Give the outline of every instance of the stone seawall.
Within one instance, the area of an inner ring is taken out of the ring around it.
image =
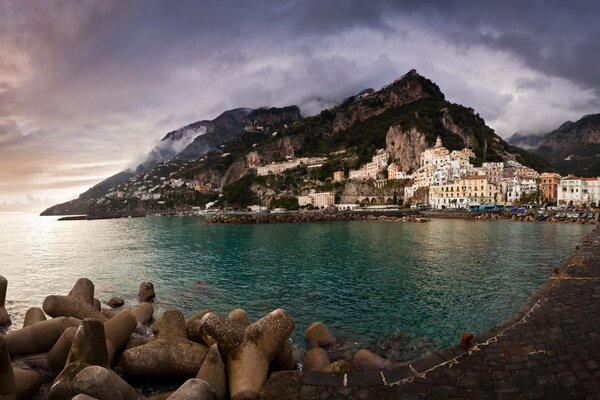
[[[313,222],[326,222],[343,221],[366,220],[392,221],[405,222],[424,222],[428,221],[417,212],[413,211],[373,212],[364,212],[338,212],[334,213],[320,212],[298,212],[276,213],[236,214],[221,214],[215,215],[207,219],[206,223],[215,224],[215,223],[236,224],[265,224],[288,223]]]

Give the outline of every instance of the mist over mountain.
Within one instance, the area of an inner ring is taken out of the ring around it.
[[[600,114],[591,114],[583,117],[576,122],[568,121],[560,125],[556,130],[540,135],[530,135],[516,134],[508,139],[508,143],[526,149],[547,160],[563,175],[572,174],[584,177],[600,176]]]

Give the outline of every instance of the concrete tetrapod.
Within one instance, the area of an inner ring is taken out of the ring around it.
[[[167,400],[215,400],[216,396],[214,391],[211,385],[201,379],[188,379],[183,385],[167,398]]]
[[[21,369],[12,367],[9,352],[4,337],[0,335],[0,399],[5,400],[12,400],[29,399],[39,388],[43,381],[42,377],[34,371]]]
[[[217,400],[225,400],[227,397],[227,380],[225,370],[225,366],[222,360],[219,350],[218,345],[214,344],[210,348],[196,377],[208,383],[214,390]]]
[[[0,275],[0,327],[9,326],[12,322],[8,313],[5,307],[5,301],[8,283],[7,279]]]
[[[119,376],[109,369],[107,348],[106,347],[106,338],[103,324],[99,321],[94,319],[84,319],[77,330],[66,363],[65,367],[55,379],[49,392],[49,399],[55,400],[71,399],[77,392],[76,377],[81,371],[90,366],[100,366],[107,370],[113,382],[116,386],[124,399],[139,399],[139,393],[123,380]]]
[[[118,314],[104,323],[104,326],[107,343],[108,363],[112,363],[116,353],[119,350],[124,346],[135,329],[137,325],[137,321],[134,315],[129,311],[123,311]]]
[[[88,278],[80,278],[76,283],[67,296],[53,295],[46,297],[43,303],[43,309],[45,313],[53,317],[65,316],[68,317],[75,317],[80,319],[93,318],[103,322],[107,319],[96,307],[94,296],[94,285]]]
[[[37,307],[32,307],[27,310],[24,319],[23,326],[24,328],[28,326],[34,325],[34,324],[39,322],[46,321],[47,319],[42,309]]]
[[[80,321],[75,318],[60,317],[49,320],[42,321],[30,326],[8,333],[5,337],[8,349],[11,355],[19,355],[41,353],[49,351],[67,328],[78,325]]]
[[[279,352],[292,331],[295,323],[283,309],[277,309],[248,326],[244,327],[227,319],[224,319],[213,313],[206,314],[198,325],[198,329],[203,330],[216,340],[225,358],[228,371],[229,389],[232,400],[253,399],[258,399],[260,392],[266,381],[270,364]]]
[[[187,339],[184,316],[177,310],[167,310],[162,317],[158,336],[156,340],[127,350],[122,354],[122,362],[123,370],[126,374],[152,376],[196,376],[209,349],[205,346]]]
[[[381,370],[392,369],[398,365],[392,361],[387,360],[374,353],[370,351],[365,349],[360,349],[354,356],[352,362],[354,369],[359,370]]]
[[[209,336],[204,332],[198,329],[199,322],[204,316],[213,311],[210,309],[204,309],[199,312],[186,320],[186,332],[189,339],[198,343],[205,344],[211,346],[216,342]]]
[[[138,294],[138,298],[140,302],[151,302],[154,300],[155,296],[154,287],[152,283],[150,282],[142,282],[139,289]]]

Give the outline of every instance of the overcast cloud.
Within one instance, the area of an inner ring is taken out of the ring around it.
[[[166,132],[201,119],[212,119],[227,108],[299,105],[304,116],[314,114],[367,87],[380,88],[413,68],[438,84],[449,100],[474,108],[502,138],[517,132],[542,133],[589,113],[600,112],[600,2],[518,1],[507,2],[455,1],[215,1],[54,1],[6,0],[0,3],[0,209],[34,204],[38,209],[46,204],[70,199],[101,179],[119,171],[153,146]]]

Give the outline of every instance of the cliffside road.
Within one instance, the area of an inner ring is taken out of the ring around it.
[[[295,388],[298,399],[436,399],[449,398],[498,399],[569,399],[600,398],[600,229],[596,228],[573,255],[511,320],[473,340],[474,345],[469,352],[456,346],[392,371],[376,371],[365,373],[351,373],[339,380],[328,374],[305,373],[297,376]],[[266,390],[264,398],[269,398]]]

